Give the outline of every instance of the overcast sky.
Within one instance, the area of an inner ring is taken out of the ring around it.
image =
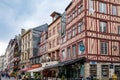
[[[20,34],[21,30],[21,28],[23,28],[27,29],[32,28],[36,26],[43,25],[41,24],[47,23],[49,24],[50,23],[52,19],[51,19],[50,15],[53,11],[57,11],[58,12],[63,13],[65,9],[70,2],[72,0],[0,0],[0,55],[5,53],[5,50],[7,46],[9,41],[10,41],[10,39],[14,38],[16,34],[17,35]]]

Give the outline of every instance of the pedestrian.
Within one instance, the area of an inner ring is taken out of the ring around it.
[[[93,80],[93,75],[90,75],[90,80]]]
[[[1,80],[1,74],[3,73],[0,73],[0,80]]]

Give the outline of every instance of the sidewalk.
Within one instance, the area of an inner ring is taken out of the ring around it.
[[[15,80],[12,76],[10,79],[5,77],[1,77],[1,80]]]

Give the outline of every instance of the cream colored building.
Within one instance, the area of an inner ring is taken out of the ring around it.
[[[37,56],[38,52],[38,44],[40,41],[40,35],[42,31],[46,29],[48,25],[46,24],[39,26],[28,30],[22,29],[21,32],[21,60],[20,64],[21,62],[21,68],[23,69],[32,67],[31,66],[30,61],[30,57],[31,58],[35,56]]]
[[[61,21],[61,14],[56,12],[53,12],[51,15],[51,16],[53,19],[52,23],[49,25],[48,30],[48,56],[50,59],[50,61],[58,61],[59,60],[59,56],[60,42],[60,35]]]

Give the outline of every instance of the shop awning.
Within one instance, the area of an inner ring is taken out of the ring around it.
[[[26,71],[34,69],[35,68],[23,68],[25,69],[21,69],[21,71]]]
[[[49,69],[62,66],[72,64],[74,63],[82,60],[83,61],[85,61],[87,59],[84,57],[80,58],[79,58],[66,61],[57,63],[58,64],[49,65],[44,67],[44,69]]]
[[[31,69],[33,70],[29,70],[26,72],[38,72],[44,70],[44,68],[42,67],[38,67],[40,68]]]
[[[49,65],[44,67],[44,69],[48,69],[53,68],[60,66],[59,62],[58,64]]]
[[[62,62],[59,63],[59,66],[62,66],[72,64],[74,63],[82,60],[85,61],[87,59],[84,57],[80,58],[79,58],[66,61]]]

